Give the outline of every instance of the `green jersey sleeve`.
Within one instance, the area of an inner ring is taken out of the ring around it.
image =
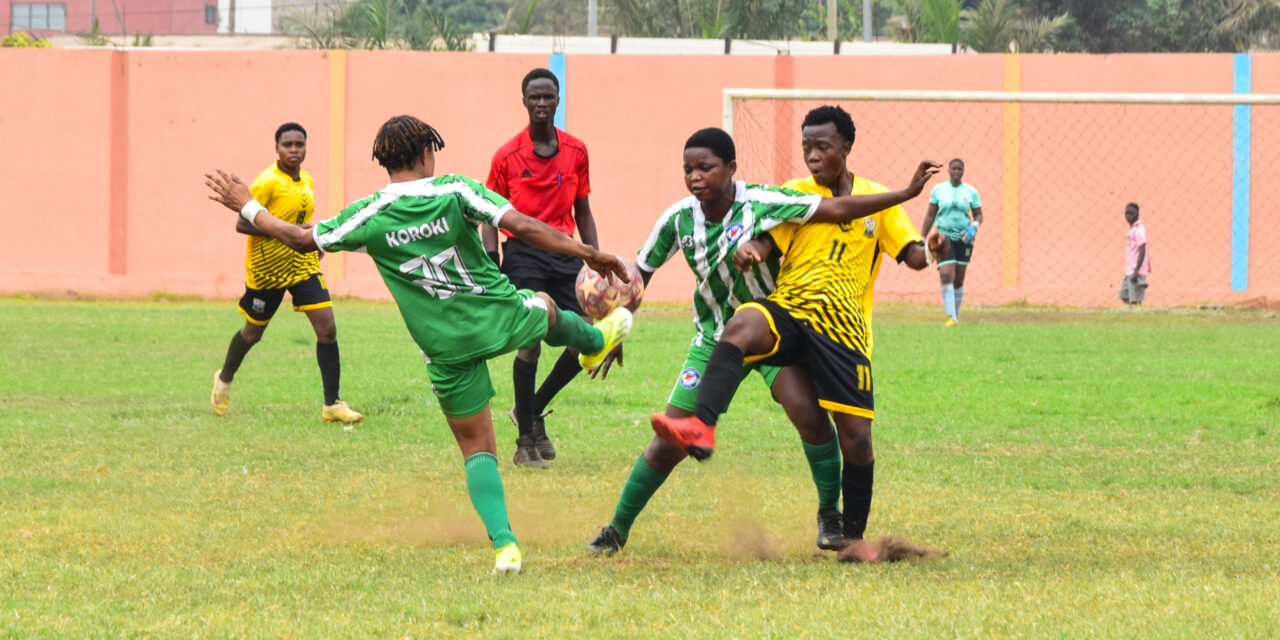
[[[822,196],[794,191],[775,186],[759,185],[747,185],[745,199],[751,205],[758,227],[757,232],[767,231],[781,223],[790,221],[800,223],[806,222],[813,216],[822,200]]]
[[[375,213],[394,202],[397,196],[379,192],[350,204],[336,217],[317,223],[313,228],[313,233],[317,246],[324,252],[358,251],[364,248],[368,232],[367,224]]]
[[[649,237],[639,251],[637,257],[637,266],[649,272],[655,271],[669,260],[679,249],[678,236],[678,225],[681,213],[691,210],[686,199],[671,206],[662,214],[656,223]]]
[[[461,205],[462,215],[473,223],[490,225],[497,227],[502,216],[513,209],[507,199],[476,181],[468,177],[456,174],[451,174],[438,179],[433,183],[438,187],[452,192]]]

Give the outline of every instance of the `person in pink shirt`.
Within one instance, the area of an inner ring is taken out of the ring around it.
[[[1124,302],[1131,305],[1140,305],[1144,300],[1148,284],[1147,280],[1150,270],[1150,263],[1146,228],[1139,220],[1139,206],[1135,203],[1128,203],[1125,209],[1125,218],[1130,226],[1127,237],[1127,261],[1125,273],[1119,292],[1119,298]]]

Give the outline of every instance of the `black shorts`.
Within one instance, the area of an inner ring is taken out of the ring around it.
[[[254,289],[246,287],[245,293],[239,301],[239,309],[251,324],[267,325],[280,305],[286,291],[290,294],[295,311],[306,311],[332,306],[331,298],[322,275],[313,275],[307,279],[286,288],[278,289]]]
[[[939,267],[951,264],[956,264],[962,266],[966,266],[969,264],[973,250],[973,244],[964,242],[963,240],[950,239],[949,250],[937,263]]]
[[[806,322],[796,318],[771,300],[761,299],[743,305],[738,308],[751,307],[764,313],[776,338],[775,349],[768,354],[747,356],[746,362],[780,367],[806,361],[820,406],[830,411],[874,419],[873,381],[869,359],[861,351],[846,346],[819,332]]]
[[[582,315],[582,311],[576,297],[576,281],[583,264],[581,258],[545,251],[514,238],[510,238],[504,243],[501,270],[517,288],[547,293],[559,308]]]

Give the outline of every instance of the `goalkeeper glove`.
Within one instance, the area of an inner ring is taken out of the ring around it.
[[[975,239],[980,224],[975,220],[970,223],[970,225],[965,228],[962,234],[962,240],[967,243],[973,243]]]

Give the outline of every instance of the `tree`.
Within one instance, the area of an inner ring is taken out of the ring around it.
[[[1234,51],[1243,51],[1254,45],[1271,46],[1280,41],[1280,0],[1220,0],[1216,4],[1220,5],[1219,18],[1210,32],[1211,37],[1219,38],[1230,45]]]
[[[977,8],[968,13],[968,19],[961,39],[968,47],[978,52],[1007,52],[1011,43],[1014,41],[1015,23],[1018,18],[1016,9],[1011,0],[983,0]]]
[[[652,37],[783,39],[794,37],[806,37],[809,33],[804,18],[808,3],[802,0],[608,0],[603,7],[607,20],[620,35]]]
[[[920,9],[923,36],[930,42],[951,43],[958,42],[961,5],[955,0],[921,0]]]
[[[471,45],[466,33],[458,28],[443,9],[435,9],[430,2],[418,0],[358,0],[348,5],[338,0],[333,0],[321,10],[303,7],[282,19],[282,31],[297,36],[299,45],[306,48],[337,49],[344,48],[446,50],[465,50]]]

